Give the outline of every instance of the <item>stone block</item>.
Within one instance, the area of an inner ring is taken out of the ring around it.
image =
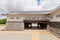
[[[7,22],[6,25],[5,30],[10,31],[19,31],[22,30],[20,31],[24,30],[24,22],[18,22],[14,21],[16,22]]]

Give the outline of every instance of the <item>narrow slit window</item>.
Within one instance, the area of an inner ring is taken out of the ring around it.
[[[16,17],[16,19],[20,19],[20,17]]]
[[[11,17],[11,19],[14,19],[14,17]]]
[[[60,15],[56,15],[57,19],[59,16]]]

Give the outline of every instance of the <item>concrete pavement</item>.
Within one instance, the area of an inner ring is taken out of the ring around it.
[[[49,31],[45,30],[26,30],[22,31],[0,31],[0,40],[60,40],[60,39],[50,33]],[[3,29],[1,26],[0,28]]]

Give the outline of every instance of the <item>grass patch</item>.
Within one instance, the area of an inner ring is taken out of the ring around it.
[[[0,26],[5,26],[7,24],[0,24]]]

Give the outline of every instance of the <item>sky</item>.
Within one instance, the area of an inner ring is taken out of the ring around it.
[[[13,11],[38,11],[47,10],[51,10],[59,6],[60,4],[60,0],[41,0],[38,2],[37,3],[38,0],[0,0],[0,14],[5,13],[7,13]],[[1,14],[0,17],[1,18],[2,18]],[[38,5],[38,3],[39,3],[39,4]]]

